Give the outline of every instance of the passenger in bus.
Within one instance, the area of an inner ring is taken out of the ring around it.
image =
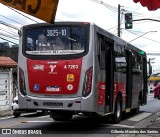
[[[54,42],[53,46],[53,50],[64,50],[65,49],[65,45],[62,41],[60,37],[57,37],[55,41]]]
[[[32,51],[33,49],[33,39],[29,37],[27,37],[27,40],[26,51]]]
[[[39,51],[46,51],[47,49],[47,36],[46,38],[44,34],[40,34],[38,37],[37,45],[36,50]]]

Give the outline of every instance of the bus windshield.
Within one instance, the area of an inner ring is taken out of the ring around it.
[[[84,27],[59,27],[53,26],[55,27],[36,28],[27,29],[26,32],[25,47],[25,51],[27,54],[34,55],[60,55],[77,54],[82,53],[85,51],[86,43],[86,28]]]

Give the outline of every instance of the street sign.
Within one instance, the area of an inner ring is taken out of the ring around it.
[[[21,11],[33,16],[50,23],[53,23],[54,21],[57,9],[57,7],[59,0],[0,0],[0,3],[5,4],[3,5],[9,6],[13,8]]]

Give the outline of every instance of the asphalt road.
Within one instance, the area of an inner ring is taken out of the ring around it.
[[[118,130],[122,129],[131,128],[136,129],[135,124],[142,122],[141,121],[146,119],[154,113],[158,112],[160,109],[160,100],[156,99],[153,98],[153,94],[149,94],[148,97],[148,104],[145,106],[141,107],[141,111],[139,115],[134,115],[130,113],[124,114],[122,120],[119,124],[112,124],[111,119],[110,117],[104,118],[99,118],[83,116],[74,116],[72,121],[66,122],[57,122],[52,119],[49,115],[45,116],[41,116],[41,115],[36,113],[30,114],[25,114],[18,118],[11,117],[0,119],[0,128],[5,129],[12,129],[12,133],[18,134],[23,133],[31,133],[46,134],[47,137],[54,136],[77,137],[81,136],[92,137],[96,136],[104,137],[102,136],[116,137],[120,135],[121,134],[108,134],[112,132],[116,133],[117,128]],[[19,127],[21,130],[17,131]],[[6,135],[0,135],[1,136],[8,136]],[[23,135],[17,135],[20,136],[25,136]]]

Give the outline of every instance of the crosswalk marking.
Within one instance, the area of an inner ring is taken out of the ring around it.
[[[129,119],[128,120],[137,122],[151,115],[153,113],[143,113],[141,114],[140,114]]]

